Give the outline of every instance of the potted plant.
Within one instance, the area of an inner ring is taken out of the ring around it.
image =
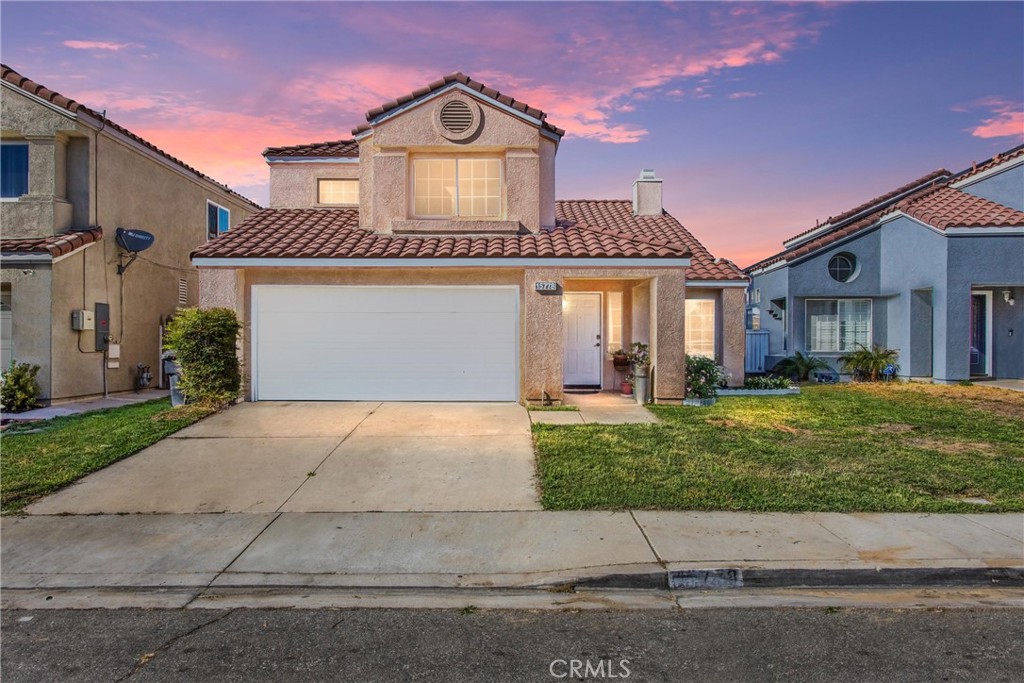
[[[631,347],[628,357],[633,369],[635,394],[637,403],[642,404],[646,403],[647,399],[647,392],[651,362],[649,350],[649,345],[639,342],[634,342]]]
[[[630,367],[630,362],[628,353],[624,349],[620,348],[611,353],[614,367],[617,370],[624,370]]]
[[[703,356],[688,356],[686,358],[686,397],[683,405],[706,407],[713,405],[716,401],[719,383],[722,379],[722,373],[720,368],[713,359]]]
[[[631,396],[633,392],[634,375],[630,374],[625,377],[626,378],[622,381],[620,389],[623,396]]]

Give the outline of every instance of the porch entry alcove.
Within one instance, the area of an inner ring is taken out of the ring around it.
[[[630,372],[614,368],[612,356],[617,349],[629,350],[630,345],[636,341],[651,345],[652,281],[649,277],[633,279],[565,279],[562,304],[563,386],[567,391],[617,390]]]

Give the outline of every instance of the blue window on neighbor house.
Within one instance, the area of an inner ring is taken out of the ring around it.
[[[212,239],[228,231],[230,227],[230,213],[229,209],[208,201],[207,205],[208,213],[208,238]]]
[[[0,198],[16,198],[28,193],[28,143],[5,143],[0,146]]]

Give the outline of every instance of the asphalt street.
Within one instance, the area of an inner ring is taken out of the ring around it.
[[[10,610],[2,613],[2,677],[4,682],[73,681],[491,681],[627,680],[632,681],[852,681],[1014,681],[1024,667],[1021,647],[1022,623],[1019,611],[1011,609],[896,610],[831,608],[809,609],[722,609],[560,612],[467,610],[326,609],[322,610]]]

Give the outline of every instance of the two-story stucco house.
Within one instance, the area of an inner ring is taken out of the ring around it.
[[[137,363],[149,366],[154,377],[159,378],[161,323],[179,307],[198,304],[198,273],[189,261],[189,252],[207,239],[234,226],[260,207],[164,152],[94,110],[50,90],[3,66],[0,81],[0,161],[2,165],[2,197],[0,201],[0,295],[3,368],[12,360],[40,365],[38,380],[43,402],[133,389]],[[130,256],[115,243],[116,229],[147,231],[156,239],[130,266]],[[120,352],[118,359],[103,351],[104,339]]]
[[[646,170],[632,185],[632,199],[555,201],[555,160],[564,131],[548,123],[545,113],[460,74],[453,74],[369,112],[350,140],[268,149],[271,206],[193,252],[193,263],[200,268],[201,303],[234,308],[245,321],[245,362],[250,400],[412,400],[559,401],[566,387],[612,389],[626,374],[614,369],[610,353],[637,340],[651,345],[653,399],[676,402],[684,397],[685,352],[712,355],[731,370],[733,382],[743,382],[745,276],[730,262],[713,258],[662,205],[662,181]]]
[[[877,344],[900,351],[900,375],[946,382],[985,378],[1024,378],[1024,153],[1022,145],[955,175],[942,168],[785,241],[785,250],[745,269],[752,278],[748,299],[762,330],[770,332],[766,367],[770,369],[780,358],[799,351],[821,357],[839,370],[838,356],[861,345]]]

